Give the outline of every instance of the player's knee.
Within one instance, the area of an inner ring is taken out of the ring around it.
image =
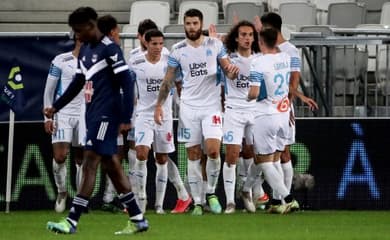
[[[209,153],[207,154],[209,158],[215,159],[219,157],[219,151],[215,149],[211,149],[207,152]]]
[[[54,158],[56,162],[56,163],[61,164],[65,162],[67,155],[68,154],[58,153],[54,153]]]

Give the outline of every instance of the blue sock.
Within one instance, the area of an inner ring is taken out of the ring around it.
[[[142,217],[142,213],[137,203],[133,192],[128,192],[130,193],[123,194],[119,196],[119,199],[122,204],[127,208],[130,219],[134,220],[132,218],[138,215],[141,215]]]
[[[71,208],[67,218],[68,221],[75,227],[77,226],[77,222],[79,221],[81,214],[87,210],[88,202],[89,204],[89,199],[81,196],[82,195],[78,195],[73,199]]]

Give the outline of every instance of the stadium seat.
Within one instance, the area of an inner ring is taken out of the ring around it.
[[[244,0],[246,1],[238,0],[224,0],[222,1],[222,5],[224,16],[226,13],[226,6],[228,3],[235,2],[252,2],[258,5],[260,5],[264,3],[265,2],[267,1],[259,0]]]
[[[380,20],[380,24],[389,25],[390,25],[390,2],[387,2],[383,4],[381,14]]]
[[[176,11],[175,13],[176,4],[176,0],[159,0],[157,1],[167,2],[169,4],[170,8],[170,17],[171,19],[175,17]],[[152,1],[150,0],[134,0],[137,1]],[[151,0],[154,1],[156,0]]]
[[[389,1],[387,0],[357,0],[357,2],[364,3],[366,7],[367,11],[365,24],[379,24],[380,22],[380,18],[383,4]]]
[[[168,2],[162,1],[135,1],[131,6],[130,14],[130,18],[129,25],[138,25],[140,21],[145,20],[143,19],[149,18],[153,20],[161,28],[163,28],[170,23],[170,6]]]
[[[287,40],[291,39],[290,38],[290,36],[292,32],[296,32],[298,29],[298,27],[296,25],[292,24],[282,24],[281,32],[282,32],[283,37]]]
[[[285,23],[296,25],[298,28],[304,25],[315,25],[316,23],[316,7],[314,4],[303,2],[287,2],[285,3],[281,3],[279,7],[279,13],[282,18],[282,22]]]
[[[197,9],[201,11],[203,15],[203,29],[207,29],[210,24],[214,24],[214,25],[218,23],[218,5],[216,2],[210,1],[184,1],[180,3],[179,9],[178,20],[178,24],[184,24],[184,13],[189,9],[193,8]]]
[[[292,2],[302,2],[309,3],[313,1],[311,0],[268,0],[268,10],[271,11],[275,12],[279,12],[279,8],[280,4]]]
[[[138,47],[140,44],[138,39],[136,38],[132,39],[126,38],[123,41],[123,50],[125,59],[128,60],[130,52],[132,49]],[[122,33],[137,33],[138,31],[138,24],[136,25],[132,25],[126,24],[128,25],[124,25],[122,29]]]
[[[334,25],[338,27],[345,28],[353,28],[360,24],[364,24],[366,15],[366,8],[364,4],[353,2],[347,2],[341,3],[330,3],[328,10],[328,25]]]
[[[232,24],[217,24],[216,27],[217,33],[221,34],[225,34],[229,32],[233,26]]]
[[[328,22],[328,17],[327,19],[328,13],[329,4],[333,3],[337,3],[342,2],[340,3],[349,2],[357,2],[354,0],[311,0],[311,2],[315,4],[317,9],[317,24],[320,25],[326,25]]]
[[[184,25],[182,24],[169,24],[171,25],[166,25],[163,30],[164,33],[184,33]],[[164,44],[166,48],[170,50],[173,45],[183,39],[177,39],[167,38],[164,40]]]
[[[239,20],[247,20],[251,22],[253,22],[255,16],[260,16],[260,17],[264,14],[265,10],[264,6],[263,4],[259,4],[252,2],[241,1],[239,2],[231,2],[227,3],[226,8],[226,12],[224,18],[225,24],[232,24],[234,20],[234,17],[237,16]]]

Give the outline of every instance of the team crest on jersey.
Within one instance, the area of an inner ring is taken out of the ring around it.
[[[222,124],[221,120],[221,116],[217,115],[213,115],[215,116],[212,116],[212,124],[215,125],[221,125]]]
[[[82,58],[83,63],[84,62],[86,61],[86,57],[84,55]]]
[[[114,55],[109,57],[114,61],[115,63],[118,59],[118,54],[117,53]]]
[[[94,64],[96,62],[98,57],[97,54],[93,54],[91,60]]]
[[[166,136],[166,138],[167,142],[171,142],[173,137],[171,132],[168,132]]]
[[[184,42],[176,46],[176,49],[180,49],[181,48],[186,47],[187,44]]]
[[[230,56],[231,59],[236,58],[238,58],[238,54],[236,53],[231,53]]]
[[[207,49],[206,52],[206,56],[212,56],[212,52],[211,49]]]

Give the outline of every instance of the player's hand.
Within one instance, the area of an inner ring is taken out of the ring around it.
[[[226,69],[226,72],[231,74],[238,75],[238,74],[240,70],[237,66],[231,63],[226,67],[225,71]],[[231,79],[233,79],[232,77]]]
[[[208,31],[210,37],[218,38],[217,29],[216,31],[216,26],[214,24],[210,24],[208,30]]]
[[[306,105],[308,105],[310,110],[313,111],[318,110],[319,108],[317,103],[312,99],[308,97],[304,96],[302,96],[301,99]]]
[[[290,112],[289,124],[290,126],[294,126],[295,124],[295,118],[294,113],[291,109]]]
[[[46,120],[44,124],[45,132],[49,134],[53,134],[55,130],[55,127],[52,119],[48,119],[50,120]]]
[[[238,15],[236,11],[234,9],[233,14],[232,21],[233,25],[237,25],[238,24],[240,20]]]
[[[262,23],[259,16],[255,16],[254,19],[254,25],[257,32],[260,32],[262,28]]]
[[[129,123],[121,123],[119,127],[119,133],[124,135],[125,134],[131,129],[131,124]]]
[[[155,121],[158,125],[162,125],[163,115],[163,110],[161,105],[157,105],[155,109],[154,115],[154,119]]]
[[[43,113],[47,118],[51,119],[53,118],[54,114],[56,111],[56,109],[52,107],[47,107],[49,108],[44,108]]]

